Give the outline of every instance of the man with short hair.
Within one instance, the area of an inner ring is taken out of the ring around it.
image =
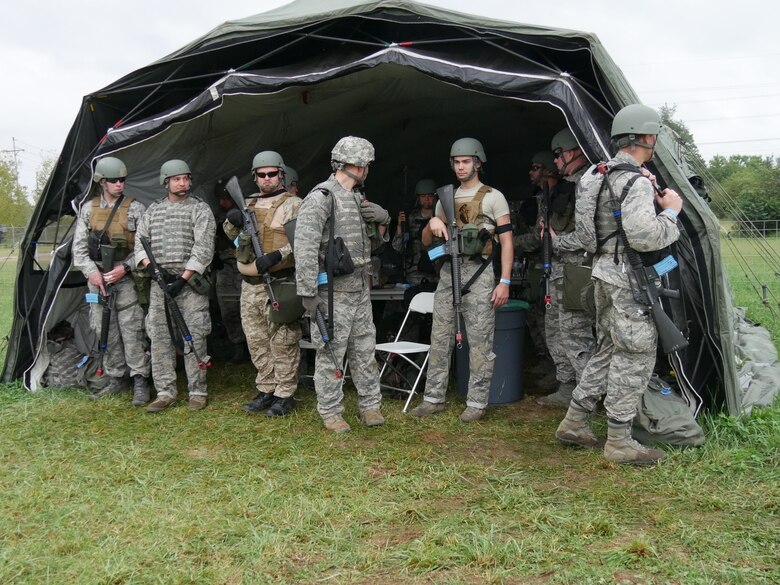
[[[646,448],[631,437],[631,428],[642,394],[648,385],[656,362],[658,333],[647,306],[636,301],[629,273],[631,264],[625,242],[637,253],[644,254],[661,250],[676,241],[680,234],[676,219],[682,208],[682,199],[671,189],[658,190],[653,183],[654,177],[641,166],[652,159],[661,127],[660,115],[648,106],[634,104],[621,109],[613,120],[611,135],[618,151],[600,173],[597,165],[584,175],[582,182],[582,201],[595,201],[596,216],[583,205],[577,207],[577,221],[583,242],[590,242],[596,253],[593,264],[597,326],[597,349],[584,370],[565,417],[556,431],[556,438],[562,443],[595,448],[601,444],[588,425],[588,419],[603,396],[608,419],[608,436],[604,449],[605,458],[612,462],[642,465],[654,464],[665,456],[664,451]],[[655,205],[662,209],[657,214]]]
[[[124,194],[127,172],[125,164],[119,158],[105,157],[96,163],[93,179],[100,191],[98,195],[82,205],[76,224],[72,249],[74,265],[86,276],[90,293],[99,293],[106,298],[106,286],[112,286],[115,292],[115,301],[111,316],[103,367],[109,379],[108,385],[91,397],[96,399],[119,393],[127,389],[126,376],[130,375],[133,380],[133,406],[142,406],[150,400],[148,381],[150,374],[150,364],[146,349],[146,340],[143,328],[143,310],[140,306],[131,273],[135,263],[135,232],[146,208],[142,203]],[[90,320],[92,329],[100,337],[104,307],[96,302],[90,306]],[[111,246],[114,250],[114,263],[110,270],[103,272],[101,245]]]
[[[257,258],[248,234],[241,234],[237,253],[238,267],[243,279],[241,290],[241,315],[252,361],[258,371],[255,380],[257,394],[252,401],[244,405],[244,410],[251,414],[265,413],[268,417],[285,416],[291,412],[295,404],[294,396],[297,389],[301,334],[300,313],[291,321],[283,323],[274,318],[269,292],[263,274],[270,273],[276,286],[284,282],[295,282],[295,258],[284,226],[297,218],[302,200],[285,189],[284,161],[278,151],[260,151],[252,161],[252,175],[259,192],[245,201],[247,210],[255,215],[259,231],[258,236],[263,255]],[[238,237],[244,224],[243,211],[234,208],[228,213],[224,226],[225,233],[232,238]],[[278,311],[290,309],[279,307]]]
[[[433,216],[436,199],[436,183],[430,179],[422,179],[414,186],[417,199],[417,207],[408,214],[403,210],[399,211],[396,233],[392,241],[392,248],[401,254],[405,264],[406,282],[414,286],[418,286],[425,280],[433,284],[439,280],[433,262],[429,259],[421,241],[422,229]]]
[[[479,272],[471,285],[470,290],[462,299],[462,311],[468,336],[470,376],[465,410],[459,415],[462,422],[472,422],[483,418],[487,407],[494,365],[493,343],[495,324],[495,311],[508,301],[511,270],[514,255],[509,207],[503,193],[482,183],[479,174],[483,171],[486,158],[482,144],[474,138],[462,138],[453,143],[450,154],[450,164],[460,185],[455,194],[455,213],[459,229],[470,223],[491,236],[480,250],[464,257],[461,267],[461,282],[465,285]],[[454,343],[454,329],[455,317],[452,296],[452,275],[449,262],[442,266],[438,287],[435,293],[430,356],[423,402],[410,412],[415,416],[428,416],[445,410],[445,398],[449,377],[450,358]],[[434,237],[448,239],[446,218],[439,201],[434,215],[422,231],[422,243],[430,247]],[[499,236],[501,255],[501,279],[496,286],[491,262],[495,233]]]
[[[585,260],[585,253],[575,230],[575,210],[578,185],[587,168],[588,161],[571,130],[566,128],[558,132],[551,141],[551,148],[558,171],[561,177],[550,194],[549,226],[552,239],[553,265],[550,279],[551,305],[547,308],[545,316],[545,335],[548,348],[556,368],[558,387],[554,393],[537,399],[540,405],[567,408],[573,391],[594,349],[593,326],[592,318],[582,310],[566,308],[564,280],[586,269],[580,268]]]
[[[168,273],[167,290],[177,303],[192,337],[192,343],[199,357],[206,357],[206,338],[211,328],[207,289],[201,282],[213,258],[215,234],[215,219],[208,204],[191,194],[192,185],[191,170],[185,161],[170,160],[162,165],[160,172],[160,185],[166,189],[166,196],[149,206],[138,227],[137,236],[148,240],[157,265]],[[162,289],[155,284],[151,289],[149,310],[146,320],[147,333],[151,341],[152,373],[158,398],[147,407],[147,412],[156,413],[173,404],[177,397],[176,374],[176,348],[172,337],[181,335],[171,320]],[[207,401],[206,371],[200,367],[196,355],[184,345],[184,364],[188,382],[189,408],[196,411],[206,407]],[[145,249],[139,247],[134,260],[149,272],[153,271]],[[190,282],[194,279],[199,282],[197,288]]]
[[[391,218],[385,209],[366,200],[361,190],[368,176],[369,166],[374,160],[374,147],[368,140],[348,135],[338,141],[331,152],[331,164],[334,171],[327,180],[316,186],[305,198],[298,217],[294,241],[297,265],[297,290],[312,321],[312,340],[317,348],[314,379],[318,411],[327,429],[339,433],[349,432],[351,428],[344,418],[342,382],[334,373],[347,352],[351,375],[357,391],[361,421],[368,427],[384,425],[384,419],[380,411],[381,399],[378,368],[375,356],[376,333],[372,318],[369,282],[372,250],[388,240],[386,230]],[[334,354],[327,350],[315,322],[318,310],[326,317],[330,308],[333,318],[330,342]],[[332,235],[341,240],[351,259],[354,270],[328,252]]]

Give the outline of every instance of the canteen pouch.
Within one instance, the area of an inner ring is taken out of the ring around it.
[[[269,314],[269,318],[272,323],[281,324],[289,324],[298,321],[303,315],[305,310],[303,306],[301,297],[297,295],[295,280],[281,279],[275,279],[270,285],[279,304],[279,311],[270,310]]]
[[[237,262],[244,264],[254,264],[256,257],[252,244],[252,239],[250,235],[242,232],[237,238],[238,242],[236,257]]]
[[[198,294],[208,296],[211,290],[212,286],[209,276],[198,273],[196,273],[188,280],[188,285]]]
[[[564,265],[563,288],[563,305],[565,309],[580,311],[584,310],[582,302],[582,292],[591,282],[591,268],[587,266],[583,266],[568,264]]]

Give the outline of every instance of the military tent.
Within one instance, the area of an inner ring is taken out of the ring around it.
[[[52,326],[81,302],[85,279],[70,268],[68,249],[72,218],[88,196],[95,159],[110,154],[124,159],[130,171],[127,191],[147,203],[163,195],[157,179],[161,162],[173,158],[185,159],[193,170],[196,193],[208,199],[216,179],[235,174],[250,189],[250,160],[259,149],[277,149],[299,172],[304,189],[327,177],[330,148],[340,137],[351,134],[366,137],[376,145],[377,157],[368,181],[368,195],[395,212],[407,206],[414,181],[429,176],[442,183],[452,180],[447,161],[449,145],[462,135],[479,138],[487,149],[486,180],[510,196],[527,188],[526,165],[532,153],[547,148],[552,134],[569,125],[591,162],[609,157],[609,127],[615,111],[639,99],[597,38],[588,33],[519,24],[454,12],[405,0],[298,0],[273,11],[223,24],[178,51],[86,96],[27,230],[18,267],[13,328],[4,371],[5,381],[22,377],[29,388],[38,387],[34,363]],[[719,255],[718,220],[689,185],[672,135],[662,136],[655,160],[659,177],[684,195],[683,236],[677,250],[684,304],[672,313],[692,344],[671,361],[692,408],[711,407],[737,415],[750,406],[739,380],[733,307]]]

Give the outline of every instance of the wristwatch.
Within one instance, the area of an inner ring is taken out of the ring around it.
[[[122,266],[127,274],[129,274],[130,273],[132,269],[131,269],[130,265],[123,261]]]

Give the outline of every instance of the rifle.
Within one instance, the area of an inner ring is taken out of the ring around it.
[[[172,295],[168,292],[167,288],[166,277],[170,275],[161,267],[157,263],[152,252],[151,246],[147,238],[140,236],[139,239],[142,245],[153,270],[153,279],[159,286],[162,291],[165,301],[175,325],[185,342],[188,344],[190,351],[195,357],[198,363],[198,367],[202,370],[211,365],[210,356],[200,357],[194,345],[193,338],[176,301]]]
[[[664,311],[660,301],[660,297],[675,298],[680,298],[680,291],[665,288],[660,280],[662,276],[678,266],[677,261],[670,255],[653,265],[648,267],[644,266],[640,256],[630,245],[622,223],[622,215],[619,201],[608,178],[605,179],[611,198],[610,202],[620,237],[631,268],[629,273],[634,299],[639,303],[649,308],[658,333],[658,338],[665,354],[669,354],[685,348],[690,344],[670,318]],[[609,174],[606,165],[599,165],[598,170],[603,174]],[[660,193],[658,185],[653,185],[654,189]]]
[[[107,292],[105,296],[95,293],[86,293],[85,298],[86,302],[92,304],[100,304],[103,308],[101,319],[101,327],[98,347],[99,353],[97,373],[101,377],[104,373],[103,365],[104,358],[108,348],[108,339],[110,326],[111,316],[116,304],[116,291],[114,285],[106,283],[104,285]],[[115,248],[113,246],[107,245],[101,245],[101,259],[100,272],[104,274],[113,269]]]
[[[317,326],[320,332],[321,338],[329,352],[331,360],[335,368],[335,374],[337,379],[340,379],[344,376],[336,358],[330,339],[326,322],[324,317],[318,306],[316,311],[315,320]]]
[[[455,331],[456,347],[461,350],[463,346],[461,303],[462,288],[461,276],[459,230],[457,224],[454,193],[452,185],[447,185],[436,190],[438,197],[447,220],[448,238],[445,244],[429,251],[429,258],[432,260],[449,253],[451,269],[453,304],[455,316]]]
[[[245,200],[236,176],[232,176],[225,186],[225,189],[233,200],[238,209],[242,211],[244,222],[243,231],[250,236],[254,253],[258,259],[264,254],[259,239],[259,227],[257,223],[255,214],[249,211],[245,204]],[[279,311],[280,305],[271,286],[272,278],[269,272],[265,271],[262,275],[271,304],[273,311]]]
[[[543,184],[543,195],[542,199],[543,211],[542,246],[543,277],[544,283],[544,289],[543,302],[546,309],[550,309],[552,304],[552,298],[550,292],[550,280],[552,269],[552,239],[550,229],[550,190],[546,179]]]

